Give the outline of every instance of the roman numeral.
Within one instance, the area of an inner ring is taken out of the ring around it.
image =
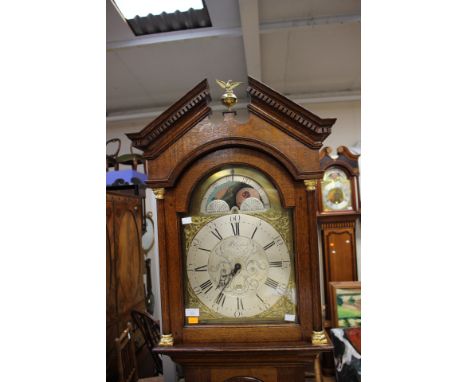
[[[264,300],[257,294],[256,293],[257,298],[263,303],[264,303]]]
[[[199,247],[197,248],[200,250],[206,251],[211,253],[211,251],[207,249]]]
[[[194,269],[196,271],[207,271],[207,265],[202,265],[204,266],[200,266]]]
[[[266,285],[274,289],[276,289],[279,285],[280,284],[276,281],[271,279],[272,278],[267,278],[267,280],[265,282]]]
[[[257,231],[258,227],[256,227],[251,236],[251,238],[252,240],[254,236]]]
[[[273,240],[272,242],[271,242],[263,247],[264,250],[266,250],[272,247],[275,243]]]
[[[233,233],[235,236],[239,236],[240,232],[240,229],[239,222],[236,222],[232,223],[231,221],[231,225],[233,232]]]
[[[282,267],[282,263],[284,262],[281,261],[270,261],[269,264],[270,267]]]
[[[216,298],[215,301],[216,304],[223,306],[225,301],[226,297],[223,292],[220,292]]]
[[[213,285],[211,280],[208,280],[201,284],[200,287],[204,292],[206,294],[212,289]]]
[[[217,228],[215,228],[214,231],[210,231],[218,240],[222,240],[223,238],[219,232]]]
[[[244,310],[244,308],[242,298],[237,297],[237,310]]]

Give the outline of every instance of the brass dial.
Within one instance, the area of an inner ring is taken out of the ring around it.
[[[190,285],[197,296],[203,304],[224,316],[234,318],[241,317],[250,317],[260,314],[273,306],[286,291],[290,277],[290,255],[282,237],[270,224],[256,217],[244,214],[233,214],[220,217],[207,224],[199,231],[190,244],[187,259],[187,269]]]
[[[333,211],[352,210],[352,198],[350,181],[344,171],[335,167],[333,167],[325,171],[324,177],[321,183],[322,203],[324,211]]]

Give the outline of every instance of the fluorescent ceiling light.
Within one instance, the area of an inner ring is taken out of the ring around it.
[[[114,0],[119,9],[126,19],[132,19],[136,16],[144,17],[149,14],[158,15],[164,12],[168,13],[172,13],[178,10],[182,12],[191,8],[196,9],[203,9],[203,4],[202,0]]]

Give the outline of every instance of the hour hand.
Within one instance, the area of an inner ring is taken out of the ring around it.
[[[228,279],[231,277],[232,271],[229,273],[225,272],[227,273],[222,272],[226,269],[222,268],[220,274],[219,281],[217,286],[216,289],[218,289],[224,286],[228,283]]]
[[[241,265],[237,263],[236,263],[232,271],[228,276],[228,278],[223,287],[221,291],[222,292],[223,292],[225,288],[229,285],[232,280],[241,268]]]
[[[231,274],[224,274],[220,276],[219,282],[216,288],[217,289],[218,289],[226,285],[227,283],[226,279],[229,277],[231,277]]]

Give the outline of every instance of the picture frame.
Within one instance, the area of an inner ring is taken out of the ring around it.
[[[334,328],[359,327],[361,326],[361,285],[360,281],[343,281],[341,282],[329,282],[330,301],[331,325]]]

